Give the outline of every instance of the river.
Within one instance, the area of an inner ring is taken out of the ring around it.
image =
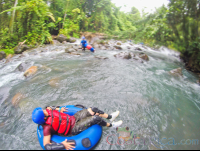
[[[123,45],[124,52],[129,51],[135,52],[134,47],[141,47],[149,57],[149,61],[142,63],[132,60],[124,60],[113,56],[121,51],[117,50],[99,50],[94,53],[87,51],[80,56],[70,55],[64,52],[65,46],[55,46],[49,45],[40,48],[36,48],[35,52],[44,49],[47,51],[36,54],[30,53],[23,57],[15,56],[7,63],[0,61],[0,143],[1,149],[18,149],[22,150],[29,149],[34,150],[42,149],[39,144],[36,133],[37,125],[32,121],[31,114],[35,107],[44,107],[50,105],[61,105],[82,104],[88,107],[94,106],[99,108],[108,113],[119,110],[120,114],[116,120],[123,120],[123,125],[120,127],[128,127],[134,134],[138,136],[138,140],[134,139],[124,142],[119,140],[117,144],[118,135],[115,129],[111,128],[103,128],[103,134],[99,143],[95,149],[109,149],[113,150],[132,149],[200,149],[199,145],[195,144],[200,137],[200,124],[199,120],[200,114],[200,86],[196,83],[198,76],[184,69],[184,65],[178,57],[178,53],[163,47],[158,52],[148,47],[143,48],[139,45],[131,46],[130,50],[126,49],[127,43]],[[15,69],[23,62],[27,62],[31,65],[38,66],[38,71],[34,76],[27,78],[23,77],[23,73]],[[167,72],[180,67],[183,69],[183,77],[174,77]],[[12,101],[13,97],[20,92],[23,96],[18,105],[13,106]],[[98,59],[93,56],[104,56],[109,58],[105,60]]]

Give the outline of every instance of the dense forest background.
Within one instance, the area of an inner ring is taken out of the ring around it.
[[[80,32],[106,33],[110,38],[125,39],[130,39],[137,43],[138,42],[143,42],[144,44],[152,46],[157,45],[163,45],[181,52],[182,56],[181,56],[194,71],[200,71],[200,11],[200,0],[170,0],[167,7],[163,6],[159,8],[158,7],[154,13],[146,13],[144,10],[141,14],[136,7],[132,7],[131,12],[125,13],[120,11],[120,7],[116,7],[110,0],[36,0],[0,0],[0,49],[4,51],[8,54],[13,52],[13,48],[20,42],[26,40],[26,44],[33,47],[39,44],[50,43],[52,42],[52,35],[64,34],[66,36],[80,38]]]

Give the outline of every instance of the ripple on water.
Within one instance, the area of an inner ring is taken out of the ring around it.
[[[116,110],[120,110],[120,115],[116,120],[123,120],[123,127],[128,127],[143,140],[145,139],[147,145],[141,144],[127,144],[128,142],[121,145],[117,144],[118,136],[115,129],[107,128],[103,128],[103,135],[96,149],[114,149],[118,150],[127,149],[159,149],[160,146],[155,139],[152,144],[149,138],[168,138],[173,137],[177,142],[184,139],[200,138],[199,125],[200,127],[199,118],[200,114],[199,105],[199,86],[193,82],[196,77],[189,72],[183,70],[184,77],[180,78],[175,78],[168,74],[169,71],[180,66],[183,67],[176,57],[171,57],[167,55],[163,55],[166,51],[157,53],[149,48],[145,50],[150,57],[149,62],[141,63],[134,61],[120,59],[116,59],[113,55],[119,53],[115,51],[98,51],[96,55],[108,57],[110,59],[104,60],[95,59],[93,54],[87,52],[80,56],[75,56],[64,53],[64,46],[46,46],[47,52],[43,52],[38,55],[30,55],[26,57],[14,57],[15,61],[19,63],[28,60],[39,67],[37,74],[27,79],[23,78],[23,73],[13,72],[17,65],[11,64],[4,65],[0,64],[1,71],[0,72],[0,130],[0,145],[4,149],[41,149],[37,138],[36,131],[37,125],[33,123],[30,117],[33,109],[39,106],[44,107],[48,105],[82,104],[89,107],[95,106],[103,110],[109,114]],[[16,108],[11,105],[12,97],[19,92],[23,93],[26,97],[21,100]],[[163,146],[163,149],[196,149],[198,146]],[[110,145],[106,139],[111,135],[115,137],[109,137],[109,141],[116,145]],[[156,142],[159,146],[155,147]],[[37,51],[42,50],[39,47]],[[59,49],[62,51],[53,51]]]

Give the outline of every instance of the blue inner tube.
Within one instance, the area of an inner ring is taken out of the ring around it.
[[[65,137],[57,135],[52,135],[51,140],[52,141],[57,142],[55,143],[60,143],[64,141],[65,139],[74,141],[76,145],[74,149],[75,150],[88,150],[93,148],[99,141],[102,135],[102,127],[96,124],[90,127],[84,131],[77,135],[69,137]],[[64,113],[69,115],[72,116],[77,112],[83,109],[78,107],[77,107],[73,105],[69,105],[65,106],[61,106],[68,108],[68,112],[64,112]],[[37,132],[38,139],[41,146],[45,151],[45,149],[43,143],[43,136],[44,138],[43,131],[43,127],[40,125],[38,125]]]
[[[93,47],[89,50],[92,52],[94,52],[94,48]],[[85,42],[84,47],[87,47],[88,44],[86,43]]]

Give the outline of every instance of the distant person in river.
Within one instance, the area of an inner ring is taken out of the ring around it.
[[[85,45],[87,42],[87,41],[83,35],[82,40],[80,46],[82,43],[82,51],[85,51],[85,47],[86,49]]]
[[[121,120],[117,122],[113,122],[115,118],[119,115],[119,111],[117,111],[111,114],[107,114],[95,107],[93,107],[86,109],[81,110],[77,112],[74,116],[70,116],[62,112],[67,112],[67,108],[56,106],[58,107],[52,107],[50,106],[45,108],[44,110],[40,107],[34,109],[32,113],[32,119],[35,123],[43,126],[43,132],[44,136],[43,140],[43,144],[46,150],[60,150],[64,149],[69,150],[73,150],[74,146],[74,142],[67,141],[67,139],[61,143],[51,143],[51,135],[55,134],[67,136],[68,135],[76,135],[85,130],[91,126],[97,124],[101,126],[113,127],[115,128],[119,127],[122,123],[122,121]],[[109,119],[112,123],[107,123],[103,118]],[[59,119],[61,116],[61,122]]]

